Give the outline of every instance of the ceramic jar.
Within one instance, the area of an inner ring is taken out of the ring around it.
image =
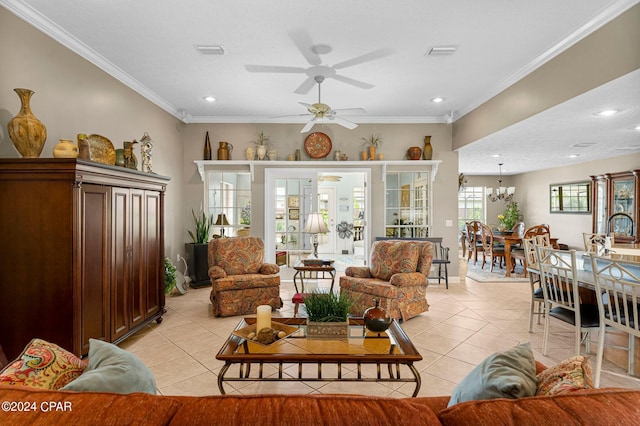
[[[433,149],[430,140],[431,140],[431,136],[426,136],[424,137],[424,141],[423,156],[424,160],[430,160],[432,159]]]
[[[30,107],[30,99],[34,93],[31,89],[18,88],[14,89],[20,99],[21,103],[21,108],[17,115],[9,121],[7,125],[9,137],[20,154],[25,158],[38,158],[40,155],[45,144],[47,135],[46,127],[32,113]]]
[[[371,331],[376,332],[382,332],[388,329],[392,321],[391,317],[387,310],[384,309],[379,306],[379,300],[375,299],[375,306],[369,308],[364,312],[363,317],[365,324],[366,328]]]
[[[265,158],[266,154],[266,146],[264,145],[258,145],[256,150],[257,156],[259,160],[263,160]]]
[[[408,148],[407,155],[410,160],[418,160],[421,158],[422,154],[422,149],[419,147],[415,146]]]
[[[232,145],[227,142],[223,141],[219,141],[219,147],[217,151],[217,159],[220,160],[230,160],[230,155],[233,148]]]
[[[60,142],[54,147],[53,154],[54,158],[77,158],[79,155],[79,151],[77,147],[72,140],[60,139]]]
[[[253,147],[249,147],[245,149],[245,156],[246,160],[251,161],[253,161],[255,158],[255,150]]]

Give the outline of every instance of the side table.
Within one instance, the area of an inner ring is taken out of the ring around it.
[[[298,309],[300,303],[304,303],[305,290],[304,283],[304,279],[331,279],[330,292],[333,292],[336,272],[335,268],[331,265],[298,265],[300,266],[293,266],[296,271],[293,278],[295,290],[295,293],[292,299],[292,303],[294,303],[294,318],[297,317]],[[298,278],[300,281],[300,287],[298,287]]]

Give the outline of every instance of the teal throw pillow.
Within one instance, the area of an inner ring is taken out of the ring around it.
[[[517,398],[535,396],[537,386],[535,361],[530,343],[526,342],[506,351],[496,353],[488,357],[471,371],[454,390],[447,406],[470,400],[482,400],[498,398]]]
[[[95,339],[90,339],[89,353],[88,357],[89,361],[86,369],[81,375],[62,388],[61,390],[107,392],[125,394],[140,392],[156,394],[156,382],[152,373],[137,356],[110,343]]]

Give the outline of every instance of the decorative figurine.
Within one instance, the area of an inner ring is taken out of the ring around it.
[[[142,167],[142,171],[148,173],[153,173],[152,168],[152,154],[153,142],[151,138],[146,131],[140,141],[141,143]]]
[[[124,167],[132,169],[137,170],[137,160],[133,151],[133,145],[138,142],[134,140],[133,142],[125,141],[123,142],[124,148]]]

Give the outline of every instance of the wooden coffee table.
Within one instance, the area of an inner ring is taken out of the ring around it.
[[[306,339],[306,318],[272,318],[272,321],[299,328],[295,333],[270,345],[261,345],[233,334],[228,338],[216,356],[217,359],[226,362],[218,374],[218,386],[221,394],[225,394],[224,382],[245,381],[311,381],[405,382],[415,383],[415,389],[411,397],[417,397],[421,384],[420,374],[413,364],[423,358],[398,323],[394,320],[386,332],[374,333],[365,329],[363,318],[349,318],[349,337],[342,339]],[[255,323],[256,318],[243,318],[234,331],[241,330]],[[277,374],[267,376],[264,371],[264,365],[276,366]],[[226,376],[233,364],[240,366],[238,376]],[[375,373],[363,374],[363,365],[375,365]],[[312,374],[302,369],[305,364],[317,365]],[[354,366],[355,376],[348,374],[350,370],[343,371],[343,366]],[[326,368],[322,368],[330,363],[338,368]],[[404,370],[405,375],[401,375],[401,366]],[[257,366],[252,374],[252,365]],[[295,373],[286,373],[286,369]]]

